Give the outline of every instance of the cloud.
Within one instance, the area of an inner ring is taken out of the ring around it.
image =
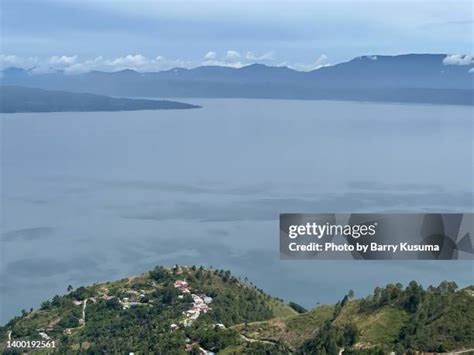
[[[58,66],[69,66],[75,64],[78,57],[76,56],[78,55],[70,56],[66,56],[62,55],[64,56],[54,56],[50,57],[49,62],[51,65]]]
[[[87,72],[92,70],[113,71],[128,69],[134,70],[140,72],[154,72],[168,69],[176,67],[187,67],[191,65],[191,62],[179,59],[168,59],[162,56],[157,56],[154,58],[150,58],[140,54],[130,54],[125,56],[109,59],[104,58],[101,56],[94,59],[74,64],[66,68],[65,71],[68,74],[73,74]]]
[[[212,51],[209,51],[204,57],[205,60],[214,60],[218,57],[217,56],[216,52]]]
[[[470,73],[474,73],[474,68],[472,68],[467,72]]]
[[[100,66],[103,61],[103,57],[100,56],[92,60],[87,60],[82,63],[75,63],[66,68],[65,69],[65,73],[68,74],[79,74],[83,73],[88,72],[95,69],[99,66]]]
[[[218,57],[217,53],[213,51],[209,51],[204,57],[204,61],[197,65],[214,66],[223,66],[230,67],[239,68],[247,64],[243,63],[240,53],[234,50],[228,50],[223,57]]]
[[[254,52],[250,51],[246,52],[245,56],[241,55],[238,51],[232,50],[227,50],[226,54],[219,57],[215,51],[210,51],[204,56],[204,60],[200,65],[213,66],[224,66],[238,68],[257,62],[268,61],[274,61],[274,52],[270,51],[259,55]]]
[[[258,62],[275,60],[274,52],[270,51],[259,54],[248,50],[244,55],[235,50],[228,50],[219,57],[218,52],[210,50],[200,59],[194,60],[190,60],[178,58],[174,59],[167,58],[163,56],[149,57],[140,53],[133,53],[122,56],[109,58],[102,56],[98,56],[94,58],[82,58],[77,55],[57,55],[44,58],[30,57],[23,57],[12,55],[0,54],[0,70],[10,67],[16,67],[27,69],[33,74],[50,73],[57,71],[61,71],[67,74],[81,74],[96,70],[97,71],[111,72],[129,69],[139,72],[155,72],[170,69],[177,67],[186,68],[192,68],[204,65],[207,66],[222,66],[238,68]],[[320,67],[326,65],[327,57],[323,55],[313,63],[305,65],[302,64],[294,66],[302,70],[312,70]]]
[[[151,71],[149,72],[164,70],[176,67],[188,67],[200,65],[202,62],[196,62],[179,59],[169,59],[162,56],[158,56],[151,58],[141,54],[129,54],[124,56],[113,58],[107,58],[100,56],[94,58],[83,59],[76,55],[72,56],[67,55],[46,57],[41,59],[36,57],[23,57],[12,55],[0,54],[0,70],[10,67],[16,67],[26,69],[35,74],[54,72],[60,70],[67,74],[79,74],[95,70],[112,72],[127,69],[132,69],[140,72]]]
[[[323,67],[330,66],[329,59],[327,55],[323,54],[317,58],[315,62],[307,64],[304,64],[298,63],[294,65],[290,65],[289,67],[294,69],[297,70],[306,71],[310,71],[318,69]]]
[[[474,64],[474,55],[473,55],[451,54],[453,55],[447,55],[443,60],[443,64],[446,65],[470,65]]]
[[[14,55],[0,54],[0,68],[2,69],[10,67],[19,67],[28,69],[37,65],[38,63],[38,58],[36,57],[21,57]]]
[[[274,53],[270,51],[271,52],[267,52],[259,56],[254,53],[250,51],[246,53],[246,59],[252,61],[269,61],[274,60]]]
[[[107,61],[108,64],[114,67],[115,67],[138,68],[146,65],[150,63],[150,60],[146,57],[140,54],[135,54],[137,55],[128,55],[124,57],[120,57],[113,60]]]
[[[233,50],[228,50],[226,54],[225,59],[226,62],[233,63],[239,62],[241,57],[239,53],[238,52]]]

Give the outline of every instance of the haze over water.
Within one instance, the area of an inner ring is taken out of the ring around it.
[[[380,262],[279,261],[278,214],[285,212],[329,212],[448,211],[472,212],[474,188],[473,157],[473,107],[310,101],[221,99],[182,99],[181,101],[203,105],[203,109],[98,113],[1,114],[1,257],[0,322],[4,323],[23,309],[39,306],[40,302],[65,291],[68,284],[78,286],[144,272],[159,264],[204,265],[227,269],[249,279],[272,295],[295,301],[309,307],[321,303],[337,301],[349,289],[354,289],[357,296],[364,296],[375,287],[390,282],[407,282],[414,279],[428,285],[448,278],[464,285],[473,282],[473,263],[456,261]]]

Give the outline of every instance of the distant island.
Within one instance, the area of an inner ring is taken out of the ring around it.
[[[474,64],[458,65],[451,62],[448,54],[406,54],[393,56],[379,55],[369,55],[357,57],[347,62],[323,67],[307,72],[298,71],[284,66],[277,67],[260,64],[254,64],[238,68],[215,66],[203,66],[190,69],[178,68],[157,72],[138,72],[130,69],[114,72],[92,71],[74,75],[68,75],[61,71],[46,73],[36,73],[34,69],[26,69],[11,67],[0,72],[4,85],[14,85],[77,92],[83,92],[122,97],[174,97],[287,99],[310,100],[338,100],[462,105],[474,105]]]
[[[116,98],[100,95],[84,93],[75,93],[60,91],[51,91],[42,89],[14,86],[0,86],[0,113],[7,113],[34,112],[68,112],[75,111],[80,112],[103,111],[118,111],[151,110],[186,109],[198,108],[201,106],[178,102],[162,100],[133,99],[125,98]]]
[[[195,266],[166,268],[159,266],[149,272],[115,281],[75,288],[69,284],[65,296],[56,296],[42,303],[40,309],[23,310],[21,316],[16,317],[0,328],[1,349],[5,354],[56,352],[60,353],[213,354],[347,354],[375,354],[433,352],[467,353],[474,350],[474,286],[458,289],[457,283],[445,281],[438,286],[425,289],[413,280],[406,288],[399,284],[390,284],[385,287],[377,287],[372,294],[364,298],[356,299],[351,289],[335,305],[321,305],[309,311],[294,302],[286,303],[267,294],[247,280],[233,276],[229,271],[210,269]]]

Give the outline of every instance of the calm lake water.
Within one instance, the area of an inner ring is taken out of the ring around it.
[[[349,289],[354,289],[357,296],[364,296],[377,285],[414,279],[426,285],[452,278],[462,286],[473,282],[473,262],[379,262],[279,261],[278,213],[287,212],[473,211],[473,125],[474,109],[470,107],[307,101],[219,99],[183,99],[182,101],[204,105],[202,109],[190,110],[89,113],[10,114],[1,116],[1,256],[0,323],[58,293],[64,293],[68,284],[78,286],[117,278],[146,271],[159,264],[199,264],[227,269],[238,275],[245,276],[271,294],[309,306],[338,300]]]

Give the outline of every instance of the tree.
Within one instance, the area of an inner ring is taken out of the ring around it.
[[[73,290],[73,286],[72,285],[68,285],[67,290],[67,292],[69,292]]]
[[[448,282],[450,281],[443,281],[438,287],[437,289],[442,293],[440,294],[453,293],[458,289],[458,285],[454,281]]]
[[[201,353],[200,349],[198,344],[193,344],[192,349],[190,351],[190,355],[200,355]]]
[[[350,346],[354,345],[357,341],[359,335],[359,331],[357,327],[354,323],[348,323],[344,325],[343,332],[343,342],[345,346]]]
[[[411,281],[405,291],[406,295],[405,302],[404,306],[407,311],[412,313],[416,311],[421,303],[422,301],[423,294],[423,290],[421,286],[416,283],[415,281]]]
[[[167,281],[170,277],[169,273],[168,272],[164,267],[158,266],[151,271],[150,272],[150,277],[156,281],[159,282],[163,282]]]
[[[51,302],[47,300],[48,301],[44,301],[41,305],[40,309],[43,310],[47,310],[51,309]]]
[[[306,309],[302,306],[294,302],[290,302],[289,305],[292,308],[297,312],[299,313],[303,313],[307,312],[307,309]]]

